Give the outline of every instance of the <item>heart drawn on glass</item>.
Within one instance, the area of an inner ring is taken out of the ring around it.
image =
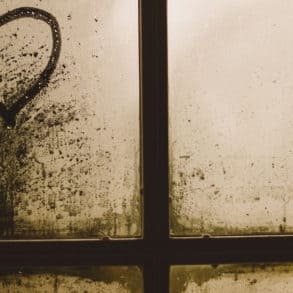
[[[5,14],[0,16],[0,27],[4,25],[17,19],[24,18],[32,18],[43,21],[48,24],[51,30],[53,43],[52,49],[49,60],[46,67],[41,73],[39,77],[12,105],[8,108],[4,103],[0,102],[0,115],[4,121],[5,125],[9,128],[15,127],[16,121],[16,116],[42,89],[48,85],[50,78],[56,67],[60,53],[61,49],[61,37],[59,25],[55,17],[49,13],[43,10],[37,8],[27,7],[21,7],[8,12]]]

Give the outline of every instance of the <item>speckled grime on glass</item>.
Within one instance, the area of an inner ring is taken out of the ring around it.
[[[5,271],[0,271],[0,292],[19,292],[28,293],[32,292],[39,293],[48,292],[61,293],[65,292],[102,293],[143,293],[143,285],[142,272],[138,267],[112,266],[105,266],[103,267],[71,267],[33,268],[5,269]]]
[[[170,193],[170,232],[172,236],[275,234],[293,233],[293,98],[293,51],[292,18],[293,2],[289,0],[280,1],[272,0],[197,0],[168,0],[169,33],[169,119]]]
[[[293,285],[293,264],[284,264],[280,265],[276,264],[247,264],[235,265],[220,265],[216,266],[206,265],[197,265],[175,266],[171,267],[170,272],[170,293],[216,293],[220,292],[231,293],[247,293],[251,292],[260,293],[291,293]]]
[[[141,220],[139,132],[139,77],[138,44],[138,2],[134,0],[63,1],[41,0],[9,0],[0,2],[0,235],[0,239],[91,238],[132,238],[141,236]],[[13,11],[22,7],[31,7],[32,9],[17,10],[11,19],[3,24],[6,17],[12,17]]]

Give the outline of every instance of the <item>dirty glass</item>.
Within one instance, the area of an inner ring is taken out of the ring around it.
[[[105,266],[103,267],[60,267],[16,268],[11,268],[3,270],[0,270],[0,292],[22,292],[26,293],[33,292],[53,292],[57,293],[70,292],[90,292],[103,293],[107,292],[112,293],[143,293],[143,286],[142,271],[137,267],[131,267],[119,266],[115,267],[111,266]]]
[[[272,292],[279,293],[287,293],[292,292],[293,282],[293,264],[245,264],[235,265],[217,265],[219,266],[203,265],[173,266],[170,270],[170,277],[171,293],[214,293],[219,292],[232,293],[236,292],[243,293],[249,292],[262,293]]]
[[[275,0],[208,0],[168,0],[169,77],[169,130],[170,134],[169,147],[170,167],[171,227],[170,232],[172,236],[221,235],[275,234],[292,233],[293,229],[293,121],[292,117],[293,103],[293,71],[292,62],[293,36],[291,32],[293,4],[290,0],[279,1]]]
[[[138,52],[138,0],[132,0],[74,0],[0,0],[0,239],[57,238],[72,238],[139,237],[141,233],[139,182],[139,85]]]

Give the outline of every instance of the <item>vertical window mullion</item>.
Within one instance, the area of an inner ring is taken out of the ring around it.
[[[140,0],[140,39],[141,90],[142,119],[143,179],[144,217],[144,239],[147,251],[149,248],[150,258],[144,268],[145,293],[168,292],[169,282],[169,270],[168,259],[162,255],[169,255],[162,252],[167,249],[169,240],[168,183],[168,117],[167,74],[167,0]]]
[[[142,77],[141,84],[142,105],[143,139],[143,167],[144,173],[143,177],[144,197],[144,239],[149,242],[154,241],[155,243],[168,241],[169,236],[168,213],[168,145],[167,78],[167,36],[166,13],[166,0],[141,0],[141,73]]]

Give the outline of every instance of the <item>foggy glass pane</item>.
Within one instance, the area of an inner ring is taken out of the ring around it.
[[[132,0],[61,0],[0,0],[0,187],[0,239],[55,238],[68,238],[139,237],[141,233],[141,205],[139,189],[139,83],[138,38],[138,0]],[[32,7],[16,10],[21,7]]]
[[[170,175],[171,210],[171,234],[175,236],[208,234],[215,235],[235,235],[292,233],[293,229],[293,115],[293,53],[293,36],[291,32],[292,22],[293,2],[288,0],[281,1],[275,0],[208,0],[168,0],[168,18],[169,59]]]
[[[41,293],[46,292],[51,293],[76,292],[115,293],[143,293],[143,282],[141,270],[137,267],[126,267],[122,266],[114,267],[105,266],[107,267],[64,267],[42,268],[10,269],[0,270],[0,292],[19,292],[28,293],[32,292]]]
[[[276,264],[243,264],[241,265],[221,265],[214,267],[210,265],[173,266],[170,270],[170,281],[171,293],[216,293],[220,292],[231,293],[237,292],[242,293],[254,292],[255,293],[266,293],[270,292],[279,293],[288,293],[292,292],[293,282],[293,264],[284,264],[280,265]]]

